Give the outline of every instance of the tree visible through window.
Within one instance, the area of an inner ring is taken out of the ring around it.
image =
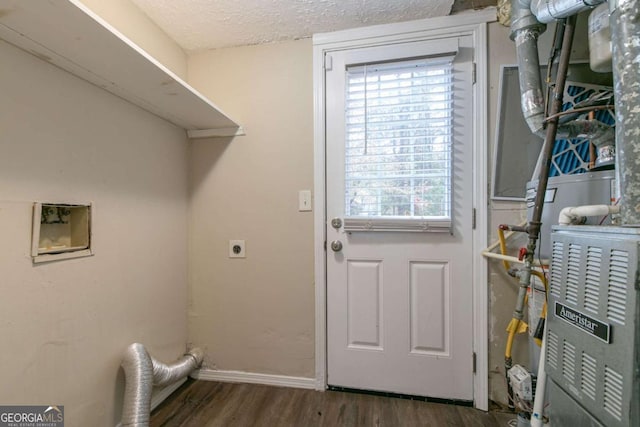
[[[345,186],[345,216],[385,217],[451,218],[451,183],[453,98],[452,57],[408,60],[397,62],[351,66],[347,68],[346,103]]]

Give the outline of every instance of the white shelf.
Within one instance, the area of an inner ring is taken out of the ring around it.
[[[188,131],[188,135],[193,138],[234,136],[243,134],[240,126],[202,95],[119,32],[76,0],[62,0],[42,1],[11,1],[9,6],[0,9],[0,38],[72,74],[106,90]]]

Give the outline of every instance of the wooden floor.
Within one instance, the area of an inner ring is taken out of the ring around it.
[[[508,426],[514,415],[494,412],[486,413],[468,407],[336,391],[321,392],[310,390],[257,385],[196,381],[190,379],[152,413],[150,427],[188,426],[199,427],[226,426],[293,426],[297,427],[328,426],[388,426],[479,427]]]

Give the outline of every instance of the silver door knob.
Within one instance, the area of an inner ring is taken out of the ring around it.
[[[338,240],[335,240],[331,242],[331,248],[334,252],[338,252],[342,250],[343,246],[342,242]]]

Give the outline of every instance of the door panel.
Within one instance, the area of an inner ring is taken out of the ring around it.
[[[347,262],[348,268],[347,287],[348,291],[347,298],[348,343],[350,348],[357,348],[375,350],[382,349],[382,291],[383,287],[381,273],[382,265],[379,260],[361,261],[352,260]]]
[[[434,356],[449,356],[450,329],[449,320],[449,266],[447,262],[415,262],[410,262],[411,306],[410,316],[411,320],[411,353]]]
[[[335,52],[331,54],[332,68],[326,72],[326,145],[327,229],[327,364],[329,385],[451,399],[473,400],[472,345],[472,189],[473,183],[471,121],[473,40],[468,36],[433,41],[408,43]],[[453,82],[451,151],[450,232],[426,232],[430,218],[403,216],[371,218],[371,228],[367,218],[357,217],[363,231],[345,231],[343,227],[331,227],[332,218],[344,218],[349,197],[345,191],[346,89],[347,69],[355,64],[383,64],[405,58],[409,60],[443,54],[454,55],[452,77]],[[335,251],[331,249],[331,241],[341,241],[343,249]],[[382,226],[376,229],[374,221],[391,221],[391,226]],[[403,232],[387,230],[401,229],[404,219],[412,222]]]

